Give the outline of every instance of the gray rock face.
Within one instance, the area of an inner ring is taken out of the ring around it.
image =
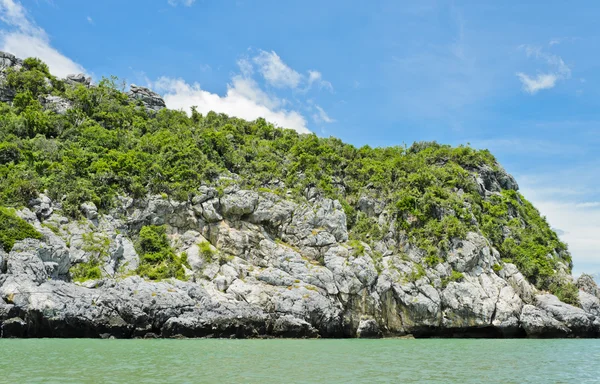
[[[555,296],[548,294],[535,296],[537,308],[528,305],[524,307],[521,316],[521,321],[525,330],[529,336],[542,337],[598,337],[600,330],[595,322],[597,320],[596,316],[579,308],[563,303]]]
[[[81,205],[81,210],[85,217],[89,220],[93,220],[97,219],[98,215],[98,213],[96,205],[92,202],[86,202]]]
[[[15,96],[15,91],[9,88],[5,85],[5,81],[6,77],[5,70],[9,68],[13,68],[17,70],[22,66],[22,60],[17,58],[12,54],[0,51],[0,102],[4,102],[11,103]]]
[[[29,204],[35,214],[41,219],[45,219],[51,216],[53,212],[53,208],[49,197],[41,193],[37,198],[30,200]]]
[[[597,285],[594,279],[591,275],[586,274],[582,274],[576,281],[576,286],[581,290],[600,299],[600,289]]]
[[[22,60],[9,53],[0,51],[0,71],[4,71],[6,69],[10,67],[18,67],[22,66]]]
[[[251,191],[237,191],[237,192],[225,195],[220,200],[221,209],[225,217],[239,217],[251,214],[256,208],[258,204],[258,193]]]
[[[361,320],[358,327],[357,332],[357,338],[380,338],[382,335],[378,325],[376,321],[372,319],[367,320]]]
[[[42,99],[42,105],[46,110],[50,110],[56,113],[61,115],[66,114],[68,110],[72,108],[72,105],[70,101],[59,96],[47,95]]]
[[[75,85],[81,84],[82,85],[87,87],[91,85],[91,77],[88,77],[83,74],[79,73],[81,74],[68,74],[65,80],[68,84]]]
[[[133,101],[141,101],[147,109],[153,111],[157,112],[161,109],[166,108],[166,104],[160,95],[154,92],[149,89],[144,87],[140,87],[132,84],[128,93],[129,98]]]
[[[0,252],[0,325],[3,337],[356,337],[365,338],[412,335],[416,337],[596,337],[600,335],[600,299],[593,294],[598,288],[583,277],[579,279],[581,309],[562,303],[556,297],[538,292],[512,264],[502,262],[500,255],[480,233],[471,232],[462,240],[452,239],[443,262],[434,267],[423,268],[423,251],[404,243],[401,236],[372,245],[348,241],[345,214],[339,202],[314,195],[309,203],[292,202],[271,193],[259,193],[234,187],[226,189],[220,198],[215,188],[203,187],[189,201],[177,202],[163,196],[152,196],[139,200],[122,197],[111,214],[101,214],[91,202],[80,206],[84,219],[72,221],[57,214],[57,206],[44,194],[31,201],[30,208],[16,212],[40,231],[43,240],[27,239],[16,243],[10,253]],[[187,255],[186,280],[147,281],[133,275],[141,262],[134,246],[139,230],[145,225],[165,225],[174,253]],[[103,278],[82,283],[70,282],[70,266],[99,258]],[[377,203],[364,200],[362,208],[366,214],[378,216]],[[385,225],[385,213],[381,212],[378,219]],[[449,279],[458,272],[462,274],[459,279]]]
[[[518,190],[519,188],[517,183],[513,176],[509,174],[499,165],[494,169],[487,165],[483,165],[478,168],[476,172],[480,175],[476,178],[480,188],[480,192],[483,196],[495,192],[499,192],[503,189]]]

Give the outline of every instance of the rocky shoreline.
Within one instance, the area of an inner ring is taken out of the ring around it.
[[[280,337],[302,338],[391,337],[411,335],[416,338],[437,337],[598,337],[600,333],[600,303],[598,286],[586,274],[578,280],[580,308],[562,302],[552,295],[539,291],[527,281],[514,265],[501,262],[499,255],[479,233],[469,233],[466,240],[455,240],[445,262],[416,276],[409,270],[424,257],[419,249],[407,245],[402,256],[384,249],[379,260],[367,243],[361,244],[361,255],[349,243],[345,215],[338,202],[316,196],[301,204],[269,193],[260,193],[231,187],[219,198],[216,189],[205,187],[189,202],[178,202],[156,196],[137,201],[124,197],[118,209],[106,215],[99,214],[91,203],[81,207],[87,218],[77,221],[60,216],[60,205],[43,195],[18,212],[19,216],[34,226],[42,235],[41,240],[27,239],[17,242],[9,253],[0,252],[0,337],[104,337],[127,338],[229,337],[242,338]],[[148,224],[166,225],[173,249],[187,254],[186,281],[171,279],[155,283],[133,275],[139,263],[134,241],[127,235]],[[104,278],[78,283],[70,281],[69,268],[90,258],[89,238],[101,239],[107,250],[102,269]],[[464,276],[459,282],[442,278],[451,270],[460,271]],[[201,243],[210,243],[211,257],[201,251]],[[493,266],[501,263],[503,268],[495,271]]]

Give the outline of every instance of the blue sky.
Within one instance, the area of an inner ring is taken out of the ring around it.
[[[21,57],[38,56],[45,60],[56,75],[83,71],[96,79],[113,74],[130,83],[149,86],[163,94],[169,107],[186,109],[196,104],[202,112],[212,109],[250,119],[263,116],[277,124],[326,136],[335,136],[356,145],[395,145],[430,139],[451,144],[469,143],[478,148],[489,148],[518,181],[525,196],[532,200],[569,245],[575,261],[575,272],[600,272],[600,71],[600,28],[596,26],[600,2],[579,0],[576,6],[563,1],[311,1],[105,0],[101,1],[57,0],[0,0],[0,48]]]

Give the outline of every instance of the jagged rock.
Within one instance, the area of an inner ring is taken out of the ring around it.
[[[44,194],[40,194],[37,198],[31,200],[29,203],[30,206],[39,219],[45,219],[51,216],[53,212],[52,202],[50,198]]]
[[[98,211],[96,205],[92,202],[87,202],[82,204],[81,204],[80,208],[85,217],[89,220],[93,220],[97,219],[98,215]]]
[[[481,266],[483,270],[489,270],[495,261],[487,242],[485,238],[481,235],[473,232],[469,232],[465,240],[453,240],[453,245],[447,256],[447,261],[452,265],[453,269],[459,272],[465,272],[473,270],[477,265]]]
[[[203,202],[201,205],[202,209],[202,216],[208,223],[221,221],[223,218],[218,212],[218,208],[220,205],[219,200],[215,198]]]
[[[110,257],[108,261],[109,264],[105,266],[105,270],[110,274],[113,275],[118,272],[125,274],[136,270],[139,265],[139,258],[132,241],[123,235],[120,234],[116,236],[115,241],[111,244],[110,253]]]
[[[147,109],[153,111],[158,111],[166,107],[165,103],[161,96],[147,88],[138,86],[132,84],[128,93],[130,100],[135,101],[141,101],[146,108]]]
[[[293,203],[285,200],[272,193],[265,193],[260,195],[257,206],[254,210],[248,217],[248,221],[255,224],[261,224],[269,228],[275,229],[279,232],[283,224],[290,221],[293,213],[297,206]]]
[[[382,334],[377,323],[374,319],[370,319],[366,320],[361,320],[358,327],[357,332],[357,338],[381,338]]]
[[[256,209],[258,202],[258,193],[251,191],[242,190],[229,194],[227,194],[220,199],[220,204],[222,212],[225,217],[239,217],[250,214]]]
[[[67,274],[70,267],[70,256],[67,248],[59,242],[52,242],[52,240],[41,241],[32,239],[26,239],[15,244],[7,260],[9,274],[18,275],[23,273],[30,276],[35,276],[34,280],[42,282],[48,277],[57,277]],[[55,265],[54,274],[42,273],[41,268],[44,263],[52,263]]]
[[[68,74],[65,80],[68,84],[75,85],[79,84],[83,85],[87,87],[90,86],[91,82],[91,77],[84,76],[86,75],[81,73],[79,74]]]
[[[9,53],[0,51],[0,71],[4,71],[6,69],[10,67],[18,67],[22,66],[23,61],[20,59]]]
[[[8,255],[1,246],[0,248],[0,274],[2,274],[6,272],[6,263]]]
[[[318,337],[318,332],[312,325],[305,321],[288,315],[278,317],[273,326],[273,335],[279,337],[306,338],[311,338]]]
[[[6,262],[7,266],[7,274],[17,276],[20,278],[30,280],[40,284],[47,280],[48,276],[43,262],[37,254],[36,246],[40,243],[35,240],[26,240],[26,243],[21,242],[14,245],[13,249],[9,254]]]
[[[285,237],[292,244],[297,244],[307,248],[318,248],[334,244],[336,242],[344,242],[348,240],[348,234],[346,226],[346,216],[340,203],[336,200],[323,199],[318,201],[312,206],[308,205],[297,208],[290,223],[286,225],[284,229]]]
[[[159,195],[137,200],[121,198],[119,206],[110,214],[99,213],[93,204],[84,204],[81,209],[86,219],[71,221],[52,212],[53,202],[43,196],[31,201],[34,213],[25,208],[16,213],[40,231],[43,239],[18,241],[10,253],[0,254],[0,324],[16,316],[22,320],[10,320],[6,336],[35,337],[377,337],[384,335],[510,337],[593,337],[600,333],[599,301],[593,294],[579,291],[582,308],[571,307],[550,295],[541,295],[523,276],[513,264],[502,262],[499,254],[480,233],[472,232],[463,240],[453,239],[443,262],[418,274],[417,264],[423,265],[424,252],[408,243],[400,232],[392,242],[378,242],[375,246],[380,256],[366,243],[347,243],[346,217],[339,202],[314,196],[312,203],[298,204],[276,195],[231,188],[219,199],[214,188],[203,187],[187,202],[177,202]],[[125,276],[138,268],[139,260],[133,242],[142,225],[164,225],[176,255],[186,253],[189,266],[186,282],[171,280],[156,282]],[[85,238],[109,245],[101,266],[104,278],[75,284],[66,282],[70,265],[91,259]],[[448,281],[454,270],[464,273],[458,281]],[[579,285],[590,291],[595,287],[580,278]],[[209,242],[209,251],[201,252],[200,243]],[[53,231],[39,221],[55,225]]]
[[[27,323],[22,319],[18,317],[15,317],[10,319],[5,320],[0,326],[0,337],[5,338],[21,338],[25,336],[27,328]]]
[[[11,103],[14,98],[16,94],[15,90],[8,88],[5,84],[5,79],[6,77],[5,70],[9,68],[19,69],[22,65],[22,60],[17,58],[12,54],[0,51],[0,102],[4,102]]]
[[[519,189],[518,185],[513,176],[509,174],[498,164],[493,168],[486,164],[483,164],[476,170],[479,175],[476,179],[480,189],[480,193],[484,196],[488,193],[500,192],[502,189],[517,190]]]
[[[578,292],[578,296],[581,307],[584,311],[593,315],[600,319],[600,300],[598,297],[581,290]]]
[[[366,215],[371,217],[378,216],[383,212],[384,205],[378,200],[368,196],[363,195],[359,199],[357,205],[358,209],[366,214]]]
[[[600,298],[600,289],[596,283],[591,275],[586,274],[582,274],[576,281],[576,286],[581,290],[589,294]]]
[[[555,319],[545,311],[538,308],[532,305],[526,304],[523,308],[520,318],[520,322],[528,337],[565,337],[570,336],[571,330],[559,321]]]
[[[72,103],[68,100],[59,96],[49,95],[43,98],[42,103],[43,107],[47,110],[49,110],[61,115],[66,114],[68,110],[72,108]]]
[[[565,327],[569,329],[569,334],[578,337],[591,337],[596,336],[597,331],[594,326],[594,316],[577,307],[561,302],[556,296],[548,294],[543,295],[538,295],[535,297],[537,306],[540,310],[544,311],[552,316],[552,318],[562,323]]]

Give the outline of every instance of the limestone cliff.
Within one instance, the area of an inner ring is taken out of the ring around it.
[[[159,174],[161,188],[186,188],[187,194],[155,193],[149,180],[145,193],[121,187],[122,173],[110,176],[93,164],[98,188],[110,183],[118,193],[85,200],[90,194],[65,195],[51,177],[60,172],[58,166],[41,168],[39,182],[50,191],[36,189],[25,203],[2,201],[6,223],[29,224],[35,236],[15,234],[0,247],[0,332],[1,337],[374,337],[412,335],[416,337],[598,337],[600,333],[600,290],[588,275],[572,281],[569,253],[520,193],[516,182],[495,160],[459,161],[446,147],[417,144],[403,152],[395,166],[404,170],[403,159],[426,159],[417,165],[432,172],[424,174],[417,169],[390,174],[386,185],[377,178],[361,179],[347,169],[309,181],[310,169],[290,165],[288,156],[275,166],[293,169],[285,180],[273,177],[256,185],[240,164],[244,157],[229,162],[212,177],[197,181],[172,181]],[[78,96],[56,89],[74,89],[83,92],[94,87],[84,75],[68,77],[60,86],[52,85],[53,94],[37,95],[43,114],[74,124],[61,132],[43,132],[46,147],[76,137],[78,143],[91,140],[81,133],[86,119],[98,121],[107,132],[112,124],[129,124],[126,119],[109,119],[98,111],[88,112]],[[134,86],[118,103],[152,124],[163,118],[164,102],[154,91]],[[18,156],[29,145],[38,145],[39,136],[2,133],[8,144],[0,148],[0,165],[17,172],[27,156]],[[0,100],[9,104],[23,96],[0,75]],[[22,67],[24,63],[10,54],[0,54],[0,69]],[[0,186],[8,191],[9,174],[0,172]],[[143,127],[140,138],[155,129]],[[1,123],[3,133],[15,126]],[[229,133],[226,140],[242,140]],[[365,162],[359,167],[362,171],[372,165]],[[18,117],[22,111],[7,110]],[[572,304],[559,300],[550,290]],[[467,148],[467,156],[477,155]]]

